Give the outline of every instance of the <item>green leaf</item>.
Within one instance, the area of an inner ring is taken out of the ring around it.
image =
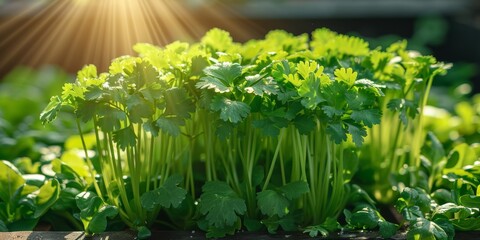
[[[462,205],[466,207],[474,208],[478,208],[480,205],[480,196],[468,195],[464,195],[460,197],[459,202]]]
[[[326,131],[329,135],[331,140],[335,142],[336,144],[340,144],[343,141],[347,140],[347,135],[342,123],[338,122],[340,123],[336,123],[330,124],[328,125]]]
[[[58,111],[61,109],[62,103],[62,99],[58,96],[54,96],[50,98],[50,102],[49,103],[41,113],[40,115],[40,119],[44,125],[45,124],[48,123],[54,120],[57,116]]]
[[[322,109],[325,114],[330,118],[340,117],[344,114],[344,110],[335,108],[336,107],[325,105],[327,106],[322,106]]]
[[[448,240],[453,240],[455,235],[455,229],[452,223],[446,218],[437,218],[432,221],[439,226],[444,230],[448,237]]]
[[[7,203],[11,201],[18,189],[22,187],[26,183],[20,172],[8,161],[2,160],[0,163],[0,197],[3,201]]]
[[[294,120],[294,124],[300,134],[306,135],[307,134],[314,130],[316,126],[313,116],[309,115],[298,115]]]
[[[155,123],[149,120],[143,124],[143,129],[147,132],[148,132],[154,136],[154,137],[158,136],[160,129],[156,124],[156,120]]]
[[[294,216],[291,213],[281,218],[277,217],[279,216],[274,216],[263,220],[260,222],[266,226],[269,233],[272,234],[276,234],[277,231],[280,226],[284,231],[296,231],[298,230],[298,226],[296,223]]]
[[[263,97],[264,94],[269,95],[273,95],[277,94],[278,90],[278,87],[276,83],[272,77],[266,77],[262,75],[258,74],[251,76],[247,76],[245,79],[247,83],[247,84],[244,90],[248,93],[252,93],[258,96]]]
[[[138,239],[147,239],[151,237],[151,231],[147,228],[149,227],[143,226],[139,226],[137,229],[137,235]]]
[[[398,226],[395,224],[391,223],[387,221],[379,221],[378,224],[379,228],[379,232],[382,238],[387,239],[388,239],[394,236],[396,233],[398,229]]]
[[[247,231],[252,232],[257,232],[261,230],[262,230],[263,226],[260,220],[248,218],[247,215],[244,219],[243,224],[245,227]]]
[[[87,87],[85,94],[85,100],[92,101],[101,99],[103,95],[104,94],[102,90],[99,86],[94,85]]]
[[[379,124],[381,119],[381,112],[377,109],[365,109],[363,110],[353,110],[351,117],[354,120],[358,123],[362,123],[367,126],[371,127],[375,124]]]
[[[346,218],[346,220],[349,225],[354,227],[356,228],[367,229],[371,229],[376,228],[380,219],[377,215],[376,210],[373,209],[369,206],[366,205],[361,208],[358,209],[354,212],[350,214],[349,215],[348,210],[344,210],[348,212],[346,214],[344,211]]]
[[[128,147],[134,147],[136,143],[136,136],[132,126],[128,126],[124,128],[117,131],[113,132],[113,138],[114,140],[122,150],[124,150]]]
[[[230,87],[235,86],[235,80],[242,75],[242,69],[241,65],[237,63],[225,62],[220,62],[215,64],[204,69],[206,76],[201,78],[199,82],[196,85],[197,88],[202,89],[212,89],[216,92],[223,93],[231,91]]]
[[[182,182],[182,177],[179,175],[173,175],[168,177],[164,184],[158,188],[148,192],[144,193],[141,197],[141,202],[143,207],[148,211],[153,211],[158,206],[165,207],[163,208],[168,208],[172,207],[177,208],[186,197],[186,190],[177,186]]]
[[[375,101],[375,96],[371,93],[363,89],[359,89],[359,91],[358,92],[354,91],[349,91],[345,94],[345,98],[350,109],[355,110],[359,110],[365,108],[367,108],[374,105]]]
[[[143,123],[142,119],[147,119],[152,117],[154,113],[153,105],[148,102],[143,98],[140,96],[136,94],[129,96],[126,102],[127,106],[128,114],[130,121],[134,123]]]
[[[168,116],[174,116],[182,118],[190,118],[190,113],[195,111],[195,104],[193,104],[192,100],[188,98],[187,94],[184,88],[180,88],[175,87],[168,89],[164,92],[165,102],[165,110],[164,114]]]
[[[117,207],[106,204],[95,193],[91,192],[81,192],[76,196],[76,200],[77,206],[80,210],[80,219],[84,225],[85,230],[87,234],[96,233],[101,233],[105,231],[107,226],[107,218],[111,218],[115,217],[118,213]]]
[[[329,233],[340,229],[341,227],[340,225],[335,218],[328,217],[325,221],[325,222],[319,225],[311,226],[307,227],[303,232],[304,233],[308,233],[310,237],[314,238],[318,236],[319,232],[322,236],[322,237],[326,237],[330,234]]]
[[[480,230],[480,220],[478,217],[474,217],[472,218],[468,218],[452,219],[450,220],[453,226],[457,229],[461,231],[476,231]]]
[[[46,181],[40,189],[38,195],[37,195],[35,200],[36,204],[36,208],[33,217],[35,218],[39,218],[47,212],[50,208],[58,199],[61,191],[59,182],[55,179],[51,179],[53,180]]]
[[[266,115],[270,115],[265,118],[261,119],[254,119],[252,125],[255,127],[261,129],[262,133],[267,136],[276,137],[277,137],[280,131],[280,129],[287,127],[289,123],[289,121],[283,117],[280,117],[281,114],[277,115],[273,112],[269,112],[271,113],[265,113]]]
[[[280,191],[284,194],[287,199],[291,200],[299,198],[302,195],[309,192],[310,190],[307,182],[303,181],[295,181],[287,184],[279,188],[279,192]]]
[[[224,97],[217,96],[212,100],[211,107],[212,111],[220,111],[220,118],[225,121],[228,121],[233,123],[237,123],[243,120],[243,118],[247,117],[250,112],[250,107],[246,104],[242,102],[238,101],[234,101]]]
[[[156,120],[155,125],[160,129],[166,133],[170,134],[170,135],[175,137],[179,135],[180,133],[180,129],[178,125],[173,121],[170,119],[164,117],[160,117],[160,118]]]
[[[283,195],[276,191],[272,190],[264,190],[264,191],[257,193],[258,206],[262,213],[263,214],[271,217],[275,215],[282,217],[289,213],[289,209],[290,201]]]
[[[352,139],[355,144],[356,147],[361,147],[363,143],[364,139],[367,135],[366,129],[364,127],[353,124],[348,124],[347,122],[348,130],[349,133],[352,137]]]
[[[341,69],[336,69],[334,72],[336,79],[345,82],[348,86],[352,86],[354,84],[358,74],[357,72],[354,72],[352,68],[344,69],[346,68],[339,68]]]
[[[218,228],[223,228],[233,226],[247,210],[246,208],[245,201],[236,194],[226,183],[213,181],[214,182],[206,182],[202,189],[204,191],[200,197],[199,210],[201,214],[206,215],[206,219],[211,226]]]
[[[230,87],[223,82],[219,79],[215,78],[211,76],[204,76],[206,77],[202,77],[198,83],[196,85],[197,88],[202,89],[213,89],[215,92],[222,93],[230,92],[231,91]]]
[[[97,69],[95,65],[91,64],[84,66],[81,70],[77,72],[77,80],[81,82],[83,82],[91,78],[96,78],[97,76]]]
[[[415,222],[411,225],[409,230],[407,233],[407,239],[412,239],[433,240],[447,240],[449,239],[447,233],[439,226],[435,223],[426,219],[422,218],[418,218],[416,222]]]
[[[107,218],[111,218],[115,217],[118,213],[118,211],[116,207],[109,205],[104,205],[97,209],[97,212],[93,216],[89,223],[88,228],[89,232],[96,233],[101,233],[105,231],[107,227]]]
[[[95,115],[97,110],[98,103],[97,103],[93,101],[82,101],[80,102],[79,102],[77,107],[75,110],[75,112],[78,118],[80,118],[83,122],[87,122],[92,119]]]
[[[206,45],[216,50],[217,51],[225,51],[231,48],[233,42],[232,38],[228,32],[217,28],[214,28],[210,30],[201,38],[201,43]]]

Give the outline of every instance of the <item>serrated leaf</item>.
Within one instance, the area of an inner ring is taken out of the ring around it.
[[[354,110],[358,110],[374,105],[375,100],[375,96],[371,93],[360,88],[358,92],[354,91],[349,91],[345,94],[345,98],[350,109]]]
[[[101,99],[103,95],[103,91],[102,90],[99,86],[93,85],[88,87],[87,88],[85,94],[85,100],[92,101]]]
[[[326,105],[327,106],[322,106],[322,108],[321,108],[326,115],[330,118],[340,117],[344,114],[344,110],[340,109],[336,109],[335,107]]]
[[[124,150],[128,147],[134,147],[136,143],[136,135],[131,126],[127,126],[127,127],[121,129],[114,132],[113,133],[113,139],[118,145],[122,150]]]
[[[154,136],[154,137],[158,136],[160,129],[156,124],[156,122],[148,121],[146,121],[143,125],[143,129],[147,132],[148,132]]]
[[[215,92],[222,93],[230,92],[231,91],[229,86],[228,86],[220,80],[211,76],[204,76],[206,77],[202,77],[198,83],[196,85],[197,88],[202,89],[213,89]]]
[[[148,211],[152,211],[158,206],[165,207],[163,208],[168,208],[172,207],[177,208],[180,204],[186,197],[186,190],[177,186],[182,182],[182,177],[179,175],[173,175],[166,179],[163,185],[158,188],[148,192],[144,193],[141,197],[141,203],[144,208]]]
[[[261,130],[264,135],[274,137],[278,136],[280,129],[284,128],[288,126],[289,122],[288,120],[282,117],[278,117],[272,116],[262,119],[258,119],[253,121],[252,125],[257,128],[261,129]]]
[[[216,96],[212,101],[210,106],[213,111],[220,111],[220,117],[222,120],[234,123],[237,123],[243,120],[250,112],[250,107],[246,104],[242,102],[238,101],[234,101],[224,97]]]
[[[284,196],[278,192],[271,190],[264,190],[264,191],[257,193],[257,200],[258,206],[262,213],[263,214],[271,217],[272,216],[277,215],[278,217],[282,217],[289,213],[289,209],[290,201]]]
[[[353,110],[353,111],[350,117],[358,123],[362,123],[367,126],[371,127],[376,124],[379,124],[381,120],[381,112],[377,109],[365,109],[363,110]]]
[[[208,83],[208,81],[212,81],[214,79],[220,81],[224,86],[229,87],[233,86],[236,79],[242,75],[242,67],[239,63],[224,62],[220,62],[215,64],[204,69],[204,72],[207,78],[202,78],[200,82],[204,82]],[[218,85],[215,82],[214,85]]]
[[[136,94],[128,96],[126,104],[127,104],[128,116],[131,122],[134,123],[143,123],[142,119],[147,119],[153,116],[154,112],[153,105],[152,105],[140,96]]]
[[[310,190],[307,182],[303,181],[294,181],[296,182],[291,182],[285,185],[280,187],[279,190],[284,194],[287,199],[291,200],[299,198],[302,195],[309,192]]]
[[[166,133],[170,134],[170,135],[175,137],[179,135],[180,133],[180,129],[178,125],[173,121],[170,119],[162,117],[161,117],[155,121],[155,125],[160,129]]]
[[[96,78],[97,76],[97,70],[95,65],[91,64],[84,66],[81,70],[77,72],[77,80],[81,82],[83,82],[91,78]]]
[[[276,234],[277,231],[280,226],[284,231],[290,232],[288,231],[298,231],[298,227],[295,220],[294,216],[290,213],[285,216],[280,218],[277,216],[275,216],[262,220],[262,223],[266,226],[269,233],[272,234]]]
[[[348,86],[352,86],[354,84],[358,74],[357,72],[354,72],[352,68],[346,68],[348,69],[342,68],[334,70],[334,74],[337,80],[345,82]]]
[[[367,135],[367,132],[365,128],[361,126],[359,126],[352,124],[348,124],[347,122],[348,130],[349,133],[352,137],[352,139],[355,144],[356,147],[361,147],[363,143],[364,139]]]
[[[174,88],[167,89],[164,93],[165,99],[165,110],[164,114],[168,116],[174,116],[182,118],[190,118],[190,113],[195,111],[195,104],[188,97],[185,89],[181,88],[174,87]]]
[[[375,96],[384,96],[384,94],[382,90],[380,89],[387,87],[384,85],[376,84],[376,83],[368,79],[360,79],[355,81],[355,85],[358,86],[359,86],[370,91],[370,92],[374,93]]]
[[[77,117],[81,119],[83,123],[84,122],[87,122],[91,120],[92,120],[95,115],[98,104],[96,102],[92,101],[82,101],[80,102],[79,102],[77,107],[75,111]]]
[[[119,122],[126,120],[127,116],[126,113],[116,108],[112,107],[108,105],[98,105],[100,106],[96,106],[96,108],[98,116],[97,124],[103,131],[107,132],[111,132],[117,130],[121,128],[121,123]],[[90,113],[84,113],[88,115],[84,116],[85,117],[89,117]],[[87,108],[82,110],[87,111]]]
[[[294,120],[294,124],[299,133],[305,135],[309,133],[313,130],[315,129],[316,125],[315,121],[313,117],[308,115],[298,115]]]
[[[245,201],[236,194],[226,183],[213,181],[215,182],[208,182],[202,187],[203,192],[200,198],[199,208],[200,214],[206,215],[206,219],[210,224],[217,228],[224,228],[234,225],[246,211]]]
[[[252,93],[258,96],[262,97],[264,94],[269,95],[276,94],[278,91],[278,87],[276,83],[273,79],[272,77],[266,77],[259,74],[257,74],[252,76],[248,76],[244,79],[246,79],[247,85],[244,90],[248,93]]]
[[[341,227],[340,225],[335,218],[330,217],[326,217],[328,218],[322,224],[313,226],[310,226],[305,229],[303,233],[309,233],[309,236],[313,238],[313,237],[317,237],[319,232],[322,236],[323,237],[327,237],[331,231],[332,232],[333,232],[340,229]]]
[[[331,140],[335,142],[336,144],[340,144],[342,141],[346,141],[347,139],[346,131],[345,130],[342,123],[333,123],[328,125],[326,131],[329,135]]]
[[[313,77],[306,79],[298,89],[298,93],[303,99],[302,98],[302,103],[306,108],[313,109],[319,104],[327,100],[322,96],[320,88],[321,84],[321,80],[312,76]]]
[[[61,109],[62,103],[62,99],[58,96],[54,96],[50,98],[50,102],[49,103],[41,113],[40,115],[40,119],[42,122],[42,124],[45,124],[50,122],[54,120],[57,116],[58,111]]]

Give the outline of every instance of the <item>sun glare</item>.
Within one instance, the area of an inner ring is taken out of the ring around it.
[[[232,14],[228,9],[218,10],[221,3],[217,4],[215,10],[198,3],[189,6],[186,1],[176,0],[45,0],[41,1],[30,1],[10,16],[4,17],[0,23],[0,49],[2,57],[0,59],[0,69],[9,68],[18,65],[40,66],[46,64],[55,64],[73,72],[85,64],[92,63],[104,70],[111,60],[119,56],[133,53],[131,47],[137,42],[145,42],[162,45],[178,40],[183,41],[191,41],[197,39],[213,26],[219,24],[229,30],[236,29],[236,33],[243,38],[249,38],[252,34],[252,27],[248,30],[230,19],[224,14]],[[201,9],[201,16],[208,16],[210,22],[205,22],[192,14],[191,8]]]

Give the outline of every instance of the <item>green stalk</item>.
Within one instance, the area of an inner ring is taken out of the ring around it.
[[[90,158],[89,157],[88,152],[85,141],[83,133],[81,128],[80,123],[78,118],[76,118],[76,122],[77,128],[79,132],[80,138],[82,143],[82,147],[83,147],[86,160],[87,166],[89,169],[90,175],[93,181],[92,181],[97,194],[102,200],[103,201],[105,200],[98,184],[96,181],[95,176],[95,171],[92,163]]]
[[[433,81],[434,76],[433,74],[428,78],[427,82],[426,91],[425,89],[419,112],[418,121],[417,120],[416,130],[413,139],[413,146],[415,146],[411,152],[410,161],[410,166],[417,166],[417,168],[420,164],[420,153],[421,147],[423,144],[423,119],[424,119],[423,115],[424,108],[427,104],[428,99],[431,89]]]
[[[273,169],[274,171],[276,161],[280,151],[282,141],[285,134],[286,130],[282,129],[279,134],[277,145],[272,160],[265,182],[262,188],[262,191],[265,191],[267,188],[269,184],[271,178],[273,174]],[[285,175],[283,164],[281,164],[282,174],[282,180],[284,185],[286,184]]]

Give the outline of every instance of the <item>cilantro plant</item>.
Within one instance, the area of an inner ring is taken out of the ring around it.
[[[357,180],[372,193],[377,200],[384,203],[390,203],[395,199],[394,190],[400,187],[395,185],[395,179],[407,164],[415,170],[420,166],[420,151],[425,137],[423,112],[429,95],[433,80],[437,75],[445,73],[450,66],[437,61],[433,56],[423,56],[416,52],[406,50],[407,41],[401,41],[393,44],[385,50],[379,49],[369,50],[368,43],[358,38],[352,38],[324,29],[314,31],[312,43],[315,52],[325,53],[325,62],[332,63],[338,62],[342,66],[349,67],[358,72],[358,78],[367,80],[370,86],[377,86],[377,91],[362,95],[354,102],[361,102],[367,99],[366,105],[373,103],[367,101],[372,94],[380,95],[377,105],[380,111],[378,112],[365,111],[353,114],[352,119],[365,118],[363,122],[371,127],[365,132],[361,132],[366,138],[360,157],[360,169]],[[381,124],[372,126],[372,122]],[[379,112],[383,113],[380,119]],[[349,99],[348,95],[344,96]]]
[[[220,199],[236,204],[237,208],[223,220],[211,216],[227,211],[215,202],[207,200],[216,189],[205,190],[200,199],[200,210],[205,216],[203,227],[213,237],[220,237],[240,229],[242,220],[247,229],[256,229],[263,224],[271,233],[280,228],[289,231],[298,229],[298,225],[320,225],[329,219],[336,219],[345,205],[349,190],[349,182],[357,166],[357,152],[353,148],[362,146],[367,128],[379,123],[381,115],[377,102],[382,95],[381,86],[367,79],[358,79],[358,72],[351,68],[355,63],[355,59],[344,64],[334,61],[323,52],[316,51],[314,44],[310,45],[305,35],[295,36],[279,31],[270,32],[264,40],[253,40],[242,47],[232,41],[228,33],[213,29],[200,42],[207,50],[211,64],[203,70],[204,74],[196,83],[200,105],[196,115],[203,120],[203,148],[205,152],[206,175],[207,181],[223,181],[229,185],[224,185],[215,196],[223,196],[228,189],[229,194]],[[226,50],[237,49],[235,54],[210,45],[211,42],[222,42],[221,46]],[[346,41],[356,44],[362,40],[345,37]]]
[[[86,66],[79,72],[75,83],[64,84],[62,95],[54,97],[41,115],[41,119],[46,123],[52,121],[61,107],[72,107],[77,117],[77,123],[86,156],[86,162],[93,180],[96,174],[100,174],[101,180],[92,182],[99,200],[106,202],[116,207],[120,216],[128,226],[139,231],[139,236],[144,237],[149,235],[148,228],[156,218],[161,208],[178,207],[185,198],[187,191],[179,187],[185,176],[188,183],[192,185],[192,174],[191,163],[185,167],[183,161],[186,149],[182,144],[181,129],[190,116],[190,103],[182,79],[186,77],[184,62],[178,57],[185,45],[174,43],[164,50],[156,49],[149,45],[139,45],[135,47],[142,57],[121,57],[113,61],[107,73],[97,74],[96,68],[92,65]],[[93,122],[96,145],[96,155],[88,154],[81,123],[81,122]],[[112,215],[114,211],[109,211],[108,216]],[[82,196],[92,195],[86,193]]]
[[[369,49],[368,43],[360,38],[338,34],[327,29],[313,31],[311,38],[306,34],[297,36],[281,31],[272,31],[263,39],[249,41],[243,44],[234,42],[229,33],[219,29],[211,29],[197,44],[175,42],[164,47],[141,44],[133,46],[140,56],[124,56],[113,60],[107,72],[98,74],[93,64],[80,70],[75,83],[64,84],[62,95],[53,97],[41,116],[43,122],[51,122],[62,107],[72,108],[76,117],[86,168],[84,172],[71,171],[65,161],[56,160],[52,163],[58,176],[69,175],[62,181],[79,183],[81,190],[74,196],[79,212],[75,215],[82,223],[87,233],[97,233],[105,230],[109,220],[117,215],[142,238],[150,235],[148,228],[156,221],[172,227],[188,228],[195,224],[207,233],[207,237],[224,237],[242,229],[251,231],[264,230],[270,232],[303,230],[314,236],[339,229],[337,220],[357,187],[350,184],[359,167],[359,154],[362,160],[361,170],[370,169],[375,179],[396,171],[405,163],[417,165],[424,133],[415,129],[422,126],[422,116],[416,113],[423,110],[433,77],[446,69],[433,58],[416,55],[406,51],[403,43],[394,44],[386,51]],[[371,204],[345,212],[348,224],[353,227],[369,229],[380,227],[386,236],[392,236],[397,227],[385,221]],[[94,136],[94,152],[87,145],[87,136]],[[93,123],[93,132],[86,132],[82,123]],[[169,217],[177,223],[170,223],[162,217]]]

